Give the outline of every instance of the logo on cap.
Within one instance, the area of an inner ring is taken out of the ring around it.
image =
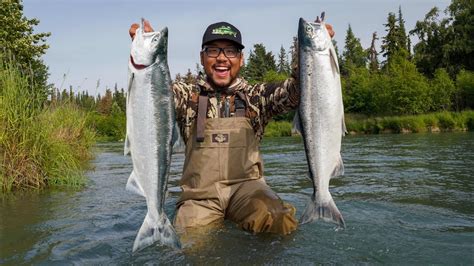
[[[237,34],[235,31],[234,32],[230,26],[221,26],[217,28],[215,28],[212,30],[212,34],[221,35],[233,35],[235,38]]]

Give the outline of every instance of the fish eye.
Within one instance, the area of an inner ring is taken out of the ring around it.
[[[308,34],[309,32],[309,34],[313,32],[313,28],[309,25],[306,25],[306,29],[305,29]]]

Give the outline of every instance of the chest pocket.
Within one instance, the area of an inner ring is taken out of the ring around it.
[[[207,119],[206,123],[206,127],[204,131],[204,140],[201,142],[195,142],[196,148],[242,148],[248,146],[248,138],[249,134],[253,134],[253,129],[248,126],[247,119],[243,118],[217,118],[213,119]]]

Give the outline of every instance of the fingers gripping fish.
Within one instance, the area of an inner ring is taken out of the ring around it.
[[[164,211],[164,207],[171,160],[172,148],[176,135],[174,128],[175,123],[173,94],[171,88],[171,80],[167,60],[167,44],[168,32],[167,27],[157,32],[144,33],[142,19],[142,27],[138,29],[131,46],[131,54],[129,64],[129,86],[127,96],[127,106],[126,110],[127,124],[126,130],[127,134],[125,142],[124,153],[131,154],[133,165],[133,170],[128,180],[126,189],[138,193],[146,198],[147,208],[147,214],[135,240],[133,247],[133,252],[151,245],[157,241],[168,246],[179,248],[180,243],[175,230]]]

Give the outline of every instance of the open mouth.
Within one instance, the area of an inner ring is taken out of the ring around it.
[[[218,77],[227,77],[230,73],[230,67],[224,66],[218,66],[214,67],[215,72]]]

